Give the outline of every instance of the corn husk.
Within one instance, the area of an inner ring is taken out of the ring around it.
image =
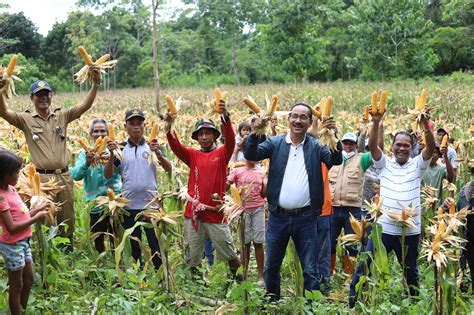
[[[108,215],[111,217],[118,217],[127,212],[124,209],[129,202],[129,200],[123,197],[122,198],[122,193],[116,195],[113,190],[109,188],[108,191],[107,196],[98,196],[94,201],[97,206],[104,208],[104,215]]]
[[[423,130],[424,128],[421,123],[422,119],[428,120],[429,118],[429,110],[431,110],[435,109],[434,105],[428,108],[427,105],[428,101],[428,97],[427,93],[425,89],[424,88],[419,96],[415,96],[415,109],[408,109],[409,114],[406,117],[411,120],[415,122],[415,125],[418,130]]]
[[[229,224],[233,222],[238,218],[239,218],[244,211],[244,206],[243,202],[248,195],[251,191],[253,187],[252,183],[242,188],[237,188],[235,184],[232,184],[230,187],[229,192],[224,195],[224,204],[221,210],[224,214],[227,219]]]
[[[350,223],[352,228],[354,232],[353,234],[347,234],[338,238],[341,240],[342,244],[347,244],[364,243],[367,239],[367,235],[366,231],[369,224],[368,223],[365,217],[362,217],[360,221],[358,220],[350,213]]]
[[[56,213],[58,212],[60,205],[60,203],[56,203],[49,199],[43,196],[37,196],[35,195],[31,197],[30,202],[31,208],[35,208],[38,204],[43,202],[43,201],[47,203],[47,215],[46,220],[48,225],[53,226],[53,225],[57,225],[56,217]]]
[[[420,205],[426,209],[431,209],[435,208],[439,201],[438,197],[437,199],[438,194],[438,190],[431,186],[427,185],[422,187],[421,191],[423,199],[423,203]]]
[[[168,213],[164,211],[162,210],[164,209],[148,209],[139,213],[137,216],[141,216],[144,218],[148,219],[152,224],[156,226],[161,222],[163,222],[167,224],[176,225],[178,224],[177,217],[183,214],[181,213],[183,212],[178,212]]]
[[[335,131],[333,129],[329,129],[323,126],[318,132],[319,136],[319,142],[326,146],[333,152],[337,150],[337,143],[338,141],[335,135]],[[332,115],[333,100],[331,96],[326,97],[328,98],[324,98],[320,101],[321,107],[321,115],[323,123],[327,119]]]
[[[46,182],[42,183],[40,181],[40,174],[36,172],[36,168],[33,164],[29,164],[24,167],[20,173],[20,177],[16,186],[17,191],[24,202],[28,201],[34,196],[42,196],[51,199],[55,197],[58,193],[64,189],[64,186],[58,184],[60,183],[51,178]]]
[[[278,97],[274,94],[271,99],[270,99],[266,92],[265,95],[265,101],[266,109],[264,110],[259,107],[250,95],[243,99],[243,101],[250,109],[256,113],[258,117],[262,120],[262,123],[254,128],[254,133],[259,135],[263,135],[267,134],[268,130],[269,123],[276,112],[278,105]]]
[[[415,228],[416,226],[414,219],[415,216],[419,215],[416,211],[416,210],[415,206],[411,205],[405,208],[405,207],[400,211],[393,211],[385,210],[384,214],[385,214],[393,221],[400,224],[405,227],[410,228]]]
[[[370,215],[373,220],[377,221],[380,216],[384,213],[384,211],[382,207],[383,203],[383,198],[378,195],[377,195],[372,198],[371,203],[366,202],[365,200],[366,205],[366,209]]]
[[[23,82],[18,76],[25,67],[16,65],[17,63],[17,55],[13,54],[11,58],[10,62],[7,68],[3,70],[3,75],[2,79],[4,82],[4,86],[0,90],[0,94],[4,95],[8,100],[14,95],[16,95],[15,89],[15,85],[14,81],[19,81]],[[0,64],[0,69],[4,69],[3,68]]]
[[[95,62],[91,64],[85,60],[88,58],[85,58],[81,49],[87,54],[82,46],[80,45],[79,50],[84,59],[86,64],[76,73],[74,75],[75,81],[82,85],[86,80],[92,80],[93,76],[92,66],[94,65],[99,68],[101,74],[106,72],[106,70],[114,67],[119,60],[111,60],[103,61],[105,55],[100,58]]]

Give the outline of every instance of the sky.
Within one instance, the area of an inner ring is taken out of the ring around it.
[[[38,32],[44,36],[51,30],[55,22],[62,22],[66,20],[68,13],[76,8],[75,6],[76,0],[1,0],[0,3],[7,3],[11,7],[8,9],[0,9],[0,13],[4,12],[15,13],[24,12],[25,16],[31,20],[38,28]],[[180,0],[168,0],[164,8],[165,13],[170,8],[184,7]],[[145,0],[145,4],[151,4],[151,0]],[[94,13],[96,11],[90,10]]]

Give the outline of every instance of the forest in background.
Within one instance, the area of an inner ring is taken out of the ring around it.
[[[472,80],[471,72],[474,64],[474,0],[283,0],[182,0],[183,7],[172,12],[159,11],[163,1],[157,3],[157,61],[161,86],[212,86],[224,84],[251,84],[271,82],[282,83],[346,80],[378,81],[451,75],[464,80]],[[115,70],[105,77],[104,89],[147,87],[153,86],[152,29],[152,16],[154,11],[150,1],[130,0],[117,1],[105,0],[78,0],[75,9],[69,13],[66,21],[56,23],[46,36],[39,34],[34,23],[22,13],[0,13],[0,64],[7,65],[11,53],[20,53],[19,65],[27,66],[20,77],[25,81],[17,84],[17,90],[24,94],[35,79],[48,79],[56,91],[76,91],[80,88],[73,82],[73,75],[83,64],[76,48],[82,44],[95,59],[106,53],[119,60]],[[5,2],[0,8],[9,6]],[[102,13],[93,14],[97,9]]]

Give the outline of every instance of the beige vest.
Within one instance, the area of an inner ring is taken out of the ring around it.
[[[330,189],[332,197],[333,207],[339,207],[345,206],[348,207],[362,207],[362,195],[364,180],[364,173],[361,166],[361,158],[362,154],[359,153],[348,159],[342,164],[331,168],[329,172],[329,177]]]

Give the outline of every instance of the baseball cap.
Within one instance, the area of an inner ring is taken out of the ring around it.
[[[220,132],[217,128],[212,120],[208,119],[200,119],[196,122],[195,127],[195,129],[192,134],[192,139],[197,140],[198,138],[198,132],[203,128],[208,128],[213,130],[216,134],[216,139],[219,138],[220,134]]]
[[[347,134],[346,132],[341,140],[341,142],[342,142],[346,140],[353,141],[351,142],[357,143],[357,137],[354,133],[348,132]]]
[[[43,80],[36,80],[31,86],[30,91],[30,95],[33,95],[42,90],[45,90],[52,91],[51,87],[50,87],[49,83]]]
[[[145,120],[145,117],[143,111],[139,110],[141,109],[131,109],[126,112],[125,117],[125,122],[126,122],[130,119],[134,117],[139,117]]]
[[[449,132],[448,128],[447,128],[443,126],[441,128],[440,126],[437,130],[437,132],[442,131],[443,131],[447,134],[449,134]]]

